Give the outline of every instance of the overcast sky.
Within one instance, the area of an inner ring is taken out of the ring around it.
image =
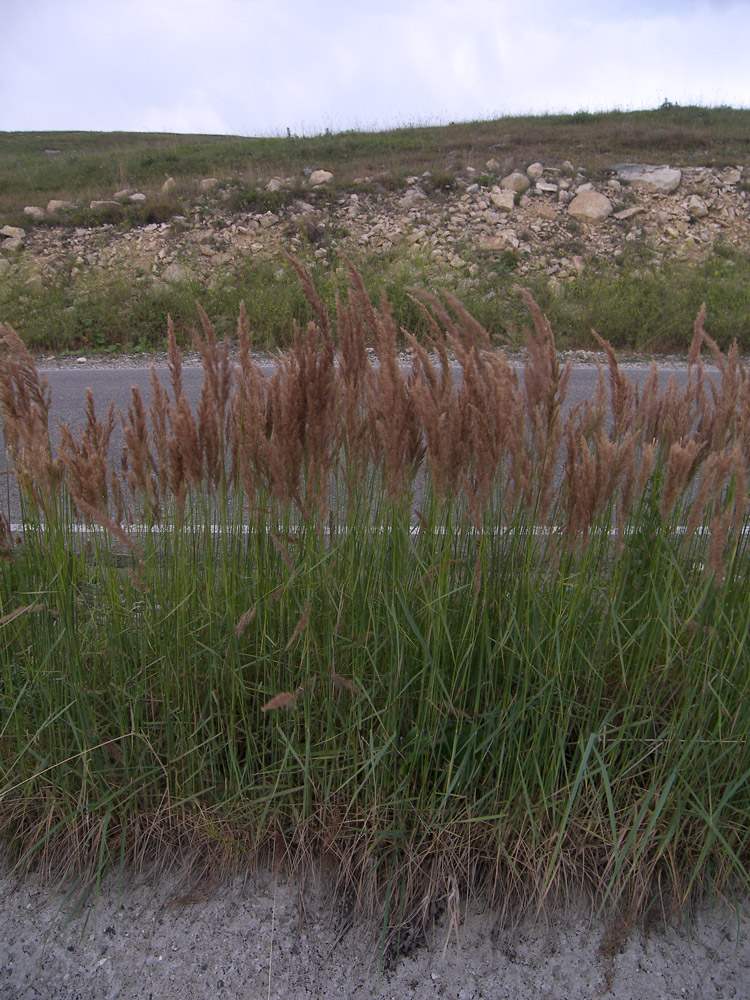
[[[118,0],[0,0],[2,67],[0,74],[0,130],[117,130],[269,135],[419,124],[490,118],[505,114],[656,107],[665,102],[750,107],[750,0],[457,0]]]

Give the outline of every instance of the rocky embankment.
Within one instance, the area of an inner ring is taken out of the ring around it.
[[[490,159],[482,171],[468,167],[435,179],[429,173],[410,177],[394,191],[387,178],[362,178],[342,189],[328,170],[307,171],[304,178],[271,178],[265,185],[266,192],[280,192],[281,208],[260,212],[232,211],[233,182],[207,178],[196,181],[193,207],[165,222],[125,229],[112,223],[87,227],[66,225],[65,216],[76,206],[60,201],[25,208],[30,227],[0,226],[0,275],[21,274],[30,286],[64,275],[115,273],[157,286],[192,280],[209,283],[249,259],[275,259],[282,248],[302,256],[333,261],[337,252],[378,254],[397,249],[400,254],[419,253],[437,270],[449,270],[467,288],[487,258],[508,253],[518,274],[545,273],[553,284],[581,274],[592,261],[614,259],[638,247],[651,267],[670,259],[699,260],[709,256],[717,243],[750,251],[750,171],[744,164],[720,168],[619,164],[595,177],[572,162],[517,164],[509,157],[503,163]],[[159,192],[126,190],[115,192],[110,201],[91,202],[90,211],[162,198],[174,183],[170,177]]]

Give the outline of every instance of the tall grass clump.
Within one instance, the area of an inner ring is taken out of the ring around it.
[[[414,294],[429,337],[407,337],[412,362],[400,364],[398,331],[387,299],[373,305],[352,266],[349,293],[329,312],[304,268],[292,261],[315,317],[267,375],[255,362],[244,309],[240,310],[235,361],[203,311],[197,340],[205,375],[199,405],[192,410],[183,390],[181,357],[170,325],[167,384],[152,370],[150,400],[134,389],[128,412],[98,414],[90,397],[80,427],[61,427],[59,448],[51,445],[49,389],[19,337],[5,326],[0,391],[4,434],[23,508],[23,532],[17,539],[6,517],[0,523],[0,833],[17,865],[92,880],[107,868],[184,859],[219,873],[270,854],[294,870],[322,858],[345,896],[381,922],[392,955],[446,908],[455,916],[466,895],[481,894],[504,915],[584,892],[629,923],[654,906],[679,909],[702,893],[750,883],[750,723],[748,475],[750,464],[750,379],[734,346],[724,355],[696,321],[685,388],[661,384],[656,367],[639,390],[624,376],[608,343],[595,397],[564,415],[571,364],[561,366],[550,326],[530,296],[526,359],[520,370],[490,346],[488,335],[456,299]],[[121,455],[111,455],[110,436],[119,421],[125,434]],[[700,358],[705,348],[718,368],[711,375]]]

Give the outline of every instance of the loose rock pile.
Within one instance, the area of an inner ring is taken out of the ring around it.
[[[197,181],[201,201],[184,216],[123,231],[110,224],[88,228],[64,225],[65,213],[76,207],[65,201],[50,201],[46,207],[27,206],[30,230],[8,225],[0,227],[0,274],[18,268],[36,283],[60,274],[113,272],[163,285],[190,280],[213,281],[246,258],[273,259],[282,249],[332,262],[337,251],[381,253],[400,247],[403,252],[421,253],[438,270],[454,270],[469,285],[489,256],[510,252],[519,274],[542,272],[554,283],[579,275],[593,259],[615,259],[633,245],[642,246],[655,266],[668,259],[698,260],[709,256],[717,242],[750,250],[750,175],[744,164],[726,169],[621,163],[600,177],[589,180],[586,169],[569,163],[519,165],[489,160],[483,172],[469,167],[456,174],[446,190],[433,184],[431,174],[409,177],[401,190],[387,190],[382,178],[364,178],[337,192],[334,175],[325,169],[307,170],[305,179],[271,178],[265,186],[268,191],[301,190],[300,195],[278,211],[230,213],[226,200],[232,188],[212,177]],[[119,190],[110,199],[91,203],[91,209],[147,201],[169,192],[176,182],[169,177],[158,192]],[[35,225],[51,214],[61,222],[55,226]],[[307,191],[329,191],[323,201]]]

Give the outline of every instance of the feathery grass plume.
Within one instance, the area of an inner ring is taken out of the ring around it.
[[[659,372],[655,359],[652,359],[649,371],[642,388],[636,388],[636,409],[634,421],[634,428],[644,442],[656,441],[657,431],[659,380]]]
[[[700,361],[700,355],[705,336],[705,330],[704,325],[706,313],[706,302],[704,301],[701,306],[698,314],[694,323],[694,333],[688,353],[688,368],[698,365]]]
[[[696,460],[700,452],[700,445],[695,440],[689,440],[683,445],[676,441],[670,447],[660,503],[660,513],[662,520],[666,521],[680,495],[696,473]]]
[[[296,702],[297,698],[296,693],[284,692],[280,692],[261,707],[263,713],[281,708],[285,708],[293,706]]]
[[[618,361],[612,345],[592,329],[592,334],[605,353],[608,365],[610,377],[611,408],[614,425],[613,430],[614,436],[618,437],[625,434],[631,429],[635,415],[635,406],[636,398],[633,383],[620,372]]]
[[[410,491],[414,475],[420,464],[424,453],[423,435],[404,371],[399,364],[397,346],[397,329],[389,302],[383,292],[379,311],[373,311],[375,316],[374,341],[379,364],[370,366],[366,383],[367,403],[372,415],[377,457],[384,474],[388,493],[391,498],[406,497]]]
[[[205,378],[212,386],[217,408],[219,426],[223,426],[227,406],[231,392],[233,377],[232,366],[230,360],[230,341],[226,337],[219,348],[213,325],[200,304],[196,303],[204,335],[203,339],[195,330],[194,340],[201,356]]]
[[[367,464],[371,456],[371,441],[372,429],[370,417],[365,406],[365,381],[368,362],[364,319],[354,303],[351,288],[346,304],[337,296],[336,305],[338,345],[335,369],[335,390],[337,395],[341,446],[343,450],[343,472],[349,487],[349,497],[352,498],[357,487],[363,481]]]
[[[642,446],[640,453],[640,459],[637,464],[638,470],[636,496],[642,496],[656,464],[658,453],[658,447],[655,441],[649,441]]]
[[[133,385],[131,389],[132,404],[128,405],[127,418],[120,412],[124,441],[121,459],[121,465],[135,505],[140,501],[144,503],[149,516],[158,522],[160,518],[157,483],[155,475],[156,463],[150,449],[147,414],[139,386]]]
[[[150,377],[151,401],[149,412],[151,427],[151,437],[155,482],[158,489],[159,500],[162,507],[166,507],[168,499],[169,477],[169,458],[168,435],[169,403],[168,395],[159,378],[153,363],[150,369]]]
[[[732,453],[727,450],[721,452],[711,452],[702,465],[699,485],[690,507],[686,526],[685,545],[689,544],[689,540],[699,526],[703,525],[706,520],[706,509],[709,502],[715,503],[721,491],[726,484],[729,477],[732,464]]]
[[[276,392],[274,400],[275,425],[274,432],[278,439],[282,463],[293,469],[293,488],[290,492],[300,497],[301,511],[306,520],[316,508],[323,515],[328,504],[328,475],[339,450],[341,427],[337,406],[337,400],[334,350],[329,321],[323,304],[315,295],[309,300],[318,315],[321,325],[309,323],[303,335],[294,325],[294,348],[279,359],[280,377],[279,385],[288,382],[289,392]],[[307,296],[311,295],[312,279],[303,268],[306,278],[302,288]],[[304,498],[300,494],[300,472],[305,484]]]
[[[214,328],[207,315],[200,305],[196,303],[203,331],[203,338],[194,330],[194,341],[202,359],[204,378],[198,410],[198,438],[205,465],[205,475],[210,486],[217,488],[224,472],[225,457],[224,453],[226,430],[233,375],[229,354],[229,340],[225,338],[221,347],[218,345]]]
[[[734,508],[734,515],[731,525],[735,538],[739,539],[744,526],[746,516],[750,508],[750,494],[748,490],[748,483],[750,476],[749,463],[745,461],[740,443],[736,441],[732,449],[732,475],[734,480],[733,487],[732,501]]]
[[[0,617],[0,626],[3,626],[9,623],[21,615],[32,610],[37,605],[25,605],[17,607]]]
[[[21,491],[36,509],[44,512],[46,516],[51,517],[59,488],[61,472],[59,461],[53,458],[49,434],[49,422],[51,394],[46,376],[39,374],[32,356],[17,333],[10,327],[0,323],[0,343],[6,350],[0,370],[0,410],[2,414],[4,439],[10,451]]]
[[[282,251],[285,258],[290,263],[296,274],[305,297],[312,308],[317,318],[322,339],[324,344],[331,345],[332,341],[332,335],[328,313],[325,305],[316,291],[312,277],[308,269],[297,260],[286,252]],[[344,258],[348,265],[348,260]]]
[[[242,614],[235,627],[235,636],[239,639],[244,633],[247,627],[253,620],[256,616],[257,612],[257,604],[254,604],[251,608],[247,610]]]
[[[725,569],[724,554],[731,524],[731,511],[723,510],[720,506],[716,508],[710,524],[710,541],[706,569],[708,575],[716,585],[721,585]]]
[[[531,433],[529,445],[533,448],[533,454],[529,456],[536,485],[534,504],[538,519],[543,522],[547,516],[553,500],[552,491],[555,461],[563,438],[561,412],[567,393],[571,368],[570,360],[561,368],[555,347],[554,336],[549,322],[529,292],[521,289],[521,296],[533,319],[533,331],[527,328],[525,343],[529,358],[524,367],[524,388]]]
[[[230,483],[235,487],[241,482],[249,503],[253,503],[264,473],[264,456],[263,443],[270,424],[270,411],[267,401],[267,378],[258,365],[251,360],[248,352],[242,360],[238,376],[239,383],[232,399],[229,423],[229,450],[231,457]]]
[[[740,368],[741,376],[741,385],[738,397],[738,403],[739,411],[737,421],[737,434],[743,453],[746,468],[750,468],[750,371],[742,364]]]
[[[197,425],[188,401],[184,395],[169,407],[170,434],[167,443],[170,460],[170,484],[173,494],[178,497],[186,484],[196,489],[202,481],[203,473],[203,457]]]
[[[457,487],[470,459],[465,436],[465,419],[462,425],[462,415],[454,381],[448,371],[449,389],[444,383],[445,373],[439,377],[426,351],[410,333],[406,335],[412,350],[412,363],[413,377],[408,389],[424,431],[426,454],[434,488],[438,496],[450,495]]]
[[[626,525],[633,511],[636,489],[636,432],[634,431],[620,444],[619,459],[621,474],[621,484],[620,497],[616,512],[616,550],[618,554],[622,552],[624,542]]]
[[[387,297],[382,293],[380,311],[372,305],[360,276],[349,260],[344,258],[349,272],[350,282],[350,304],[360,315],[362,329],[369,329],[378,361],[378,366],[370,364],[365,373],[364,402],[371,424],[372,457],[383,473],[390,498],[405,497],[424,454],[421,431],[414,407],[407,388],[405,375],[398,362],[397,329]]]
[[[304,630],[308,627],[310,618],[311,606],[311,600],[308,599],[302,614],[296,625],[292,634],[285,647],[287,651],[292,647],[297,639]]]
[[[505,437],[497,422],[497,367],[487,331],[471,317],[454,297],[446,295],[446,301],[457,317],[457,322],[437,298],[414,289],[414,298],[423,314],[430,319],[430,341],[441,362],[441,377],[427,367],[428,357],[414,340],[419,365],[414,367],[421,378],[410,386],[424,424],[430,465],[439,490],[452,493],[470,470],[474,483],[474,499],[482,509],[486,508],[493,491]],[[445,346],[446,342],[451,345],[462,372],[460,389],[456,388]],[[442,332],[427,307],[432,310],[443,325]]]
[[[206,482],[210,489],[216,489],[219,485],[224,467],[223,436],[223,424],[220,420],[219,407],[215,393],[215,381],[206,377],[203,382],[197,414],[197,422],[198,440]]]
[[[735,340],[726,356],[708,334],[703,331],[702,341],[707,345],[720,372],[720,383],[718,387],[711,378],[708,382],[713,401],[713,408],[709,420],[703,419],[701,428],[708,449],[720,450],[734,438],[738,416],[738,405],[745,373]]]
[[[75,442],[69,426],[57,421],[61,437],[58,457],[69,478],[72,490],[94,507],[106,514],[108,510],[109,488],[109,471],[108,460],[109,444],[115,423],[115,409],[113,399],[110,404],[106,421],[97,419],[91,388],[87,389],[86,428],[79,427],[80,442]]]

